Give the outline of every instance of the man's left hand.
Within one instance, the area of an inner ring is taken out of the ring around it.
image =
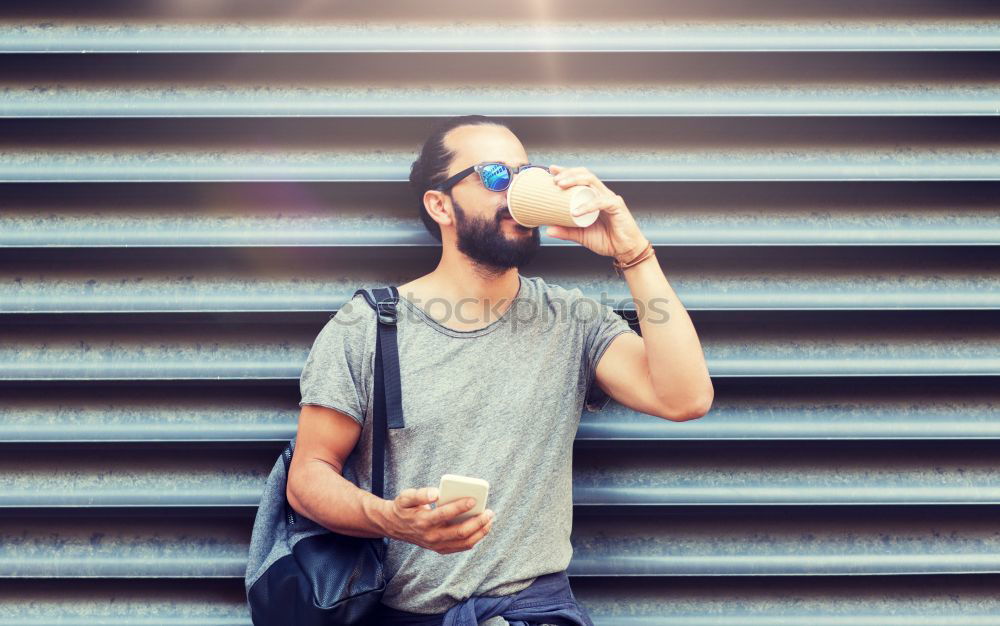
[[[622,261],[628,261],[644,249],[649,242],[643,235],[621,196],[614,193],[597,177],[585,167],[566,168],[552,164],[549,168],[555,178],[555,182],[563,189],[578,185],[588,185],[597,193],[597,197],[577,208],[575,214],[580,215],[599,210],[598,219],[588,227],[547,226],[545,232],[548,236],[576,242],[598,254],[613,257]]]

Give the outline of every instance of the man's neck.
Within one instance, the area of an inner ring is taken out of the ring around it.
[[[504,315],[520,289],[520,276],[517,268],[512,268],[499,275],[486,275],[470,264],[459,267],[440,264],[435,270],[399,287],[400,295],[418,306],[445,326],[457,329],[476,329],[487,325]]]

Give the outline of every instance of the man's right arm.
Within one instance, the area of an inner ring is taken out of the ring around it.
[[[354,419],[341,411],[317,405],[303,405],[300,413],[295,448],[288,474],[286,494],[289,504],[296,512],[337,533],[358,537],[378,537],[389,536],[386,523],[387,507],[393,503],[358,487],[342,476],[344,463],[359,440],[362,428]]]
[[[350,536],[374,538],[383,536],[417,545],[444,554],[470,549],[491,531],[494,514],[490,509],[461,522],[454,522],[456,517],[472,509],[475,503],[473,498],[462,498],[431,509],[431,503],[437,503],[437,489],[430,487],[404,489],[392,500],[385,500],[356,486],[342,476],[344,463],[360,438],[361,426],[347,414],[321,406],[306,404],[301,409],[295,448],[288,476],[286,495],[293,510],[334,532]]]

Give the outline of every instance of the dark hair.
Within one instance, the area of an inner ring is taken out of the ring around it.
[[[494,125],[509,128],[505,123],[497,119],[481,115],[465,115],[446,119],[438,123],[424,143],[419,156],[411,165],[409,182],[415,197],[420,217],[428,231],[437,241],[442,241],[440,227],[430,216],[424,207],[423,196],[425,192],[446,179],[449,168],[455,156],[454,152],[447,149],[444,143],[444,137],[450,130],[467,125]]]

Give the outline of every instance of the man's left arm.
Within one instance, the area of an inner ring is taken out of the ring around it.
[[[714,399],[714,390],[697,333],[688,313],[667,280],[655,256],[622,270],[636,308],[641,334],[623,333],[613,340],[598,363],[595,374],[595,384],[622,405],[673,421],[682,421],[699,417],[707,413]],[[560,187],[588,185],[598,192],[597,198],[578,208],[577,215],[597,210],[600,214],[597,221],[585,228],[556,226],[547,227],[546,234],[558,238],[574,241],[599,254],[625,262],[633,259],[647,247],[648,240],[644,237],[621,196],[616,195],[586,168],[564,168],[554,165],[549,167]]]

